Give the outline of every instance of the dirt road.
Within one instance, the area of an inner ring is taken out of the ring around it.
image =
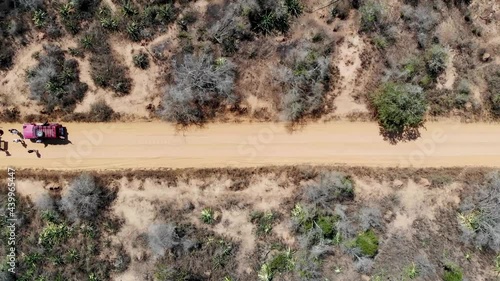
[[[432,167],[477,166],[500,167],[500,125],[489,124],[429,123],[418,141],[392,145],[384,141],[379,134],[377,125],[372,123],[333,122],[322,124],[309,124],[299,131],[290,134],[283,124],[259,123],[247,124],[211,124],[202,129],[192,129],[186,132],[177,132],[171,125],[159,122],[143,123],[92,124],[82,123],[66,123],[72,144],[62,145],[48,145],[28,143],[28,148],[23,148],[21,144],[12,142],[13,136],[6,131],[10,128],[21,129],[19,124],[0,124],[0,128],[6,132],[3,137],[3,141],[8,141],[10,157],[0,152],[0,167],[40,168],[64,170],[81,169],[157,168],[164,167],[176,168],[195,167],[247,167],[273,165],[315,164],[319,165],[334,164],[403,167]],[[42,157],[27,153],[26,149],[38,149]]]

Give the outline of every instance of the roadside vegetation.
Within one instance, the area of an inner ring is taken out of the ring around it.
[[[148,2],[140,0],[112,1],[87,0],[52,3],[36,0],[3,0],[0,15],[0,69],[5,90],[0,89],[1,120],[56,119],[101,122],[135,117],[135,108],[115,110],[97,102],[91,110],[102,112],[91,118],[81,111],[79,106],[96,93],[106,93],[109,104],[111,99],[139,100],[141,118],[160,119],[182,126],[198,125],[213,121],[257,119],[271,121],[285,120],[292,126],[318,120],[359,119],[379,122],[382,135],[392,142],[415,139],[425,122],[440,117],[458,117],[464,121],[497,120],[500,113],[500,99],[498,95],[498,48],[495,44],[494,13],[488,13],[489,6],[483,3],[474,5],[469,1],[402,1],[396,5],[383,1],[332,1],[324,5],[300,0],[211,2],[201,6],[199,1]],[[15,81],[22,70],[26,72],[25,84],[19,87]],[[12,92],[20,92],[28,98],[12,98]],[[39,49],[44,46],[43,50],[30,53],[30,47]],[[31,56],[37,61],[33,63],[26,59]],[[40,105],[32,112],[34,103]]]
[[[63,188],[31,195],[29,199],[19,194],[17,204],[18,270],[14,280],[106,280],[121,278],[122,274],[145,280],[318,280],[334,277],[356,281],[366,275],[373,280],[434,280],[455,281],[479,277],[493,281],[499,271],[499,173],[480,169],[415,170],[289,167],[239,170],[168,170],[155,175],[150,172],[83,174],[63,173],[58,176],[29,171],[26,178],[19,178],[20,185],[41,181],[51,185],[60,182]],[[248,177],[253,178],[234,189],[230,187],[219,188],[230,179],[235,181]],[[0,253],[5,257],[8,232],[2,231]],[[417,190],[423,194],[416,209],[412,197]],[[401,228],[402,217],[413,223],[413,229]],[[13,280],[5,271],[6,266],[1,266],[2,280]],[[157,189],[165,192],[152,198],[144,195]],[[6,211],[6,196],[0,198],[2,212]],[[452,177],[452,182],[442,184],[439,178]],[[430,186],[419,184],[423,177],[429,180]],[[5,228],[9,222],[3,217],[0,226]],[[134,205],[134,213],[121,212]],[[146,181],[149,186],[147,190],[141,189]],[[213,197],[215,190],[222,198]],[[169,189],[160,187],[169,182]],[[144,219],[140,224],[135,220],[140,217]],[[200,197],[190,196],[198,192]]]

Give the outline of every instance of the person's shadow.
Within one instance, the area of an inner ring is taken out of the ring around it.
[[[36,154],[37,158],[41,158],[41,155],[39,151],[37,149]]]
[[[6,156],[11,156],[10,152],[8,150],[8,142],[6,141],[1,141],[0,139],[0,150],[5,152]]]

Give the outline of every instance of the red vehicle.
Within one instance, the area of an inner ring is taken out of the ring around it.
[[[67,131],[65,126],[64,128],[61,124],[55,123],[49,123],[47,122],[42,124],[28,123],[23,125],[23,135],[24,139],[29,139],[33,141],[39,142],[43,142],[45,140],[56,139],[63,140],[67,140]]]

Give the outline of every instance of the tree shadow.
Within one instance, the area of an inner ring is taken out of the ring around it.
[[[388,141],[390,144],[395,145],[400,142],[403,142],[414,141],[421,137],[420,128],[426,129],[424,128],[426,127],[414,128],[405,128],[401,130],[395,131],[390,132],[386,130],[381,126],[380,127],[380,135],[382,135],[384,139],[384,141]]]

